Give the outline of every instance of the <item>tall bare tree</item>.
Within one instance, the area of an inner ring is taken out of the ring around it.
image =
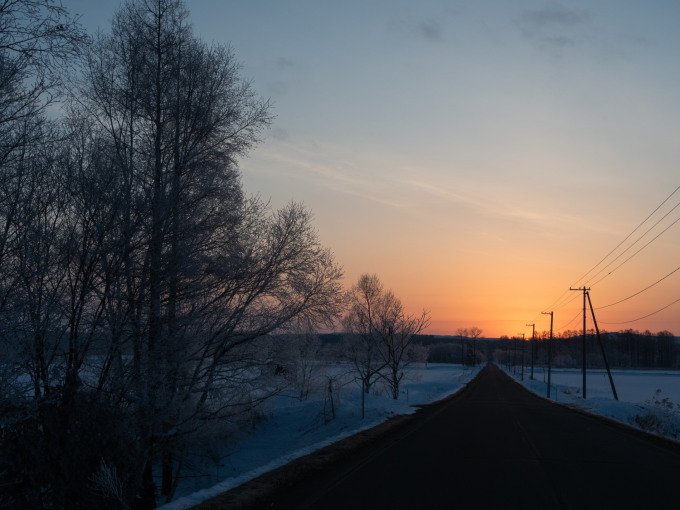
[[[404,369],[413,362],[421,361],[422,355],[421,350],[416,348],[414,341],[418,335],[429,325],[429,313],[424,310],[419,315],[407,314],[400,300],[389,291],[384,298],[382,315],[384,319],[382,324],[388,335],[386,345],[382,350],[383,356],[386,363],[386,370],[383,376],[387,381],[394,400],[399,398],[401,383],[405,374]]]
[[[284,383],[271,376],[278,349],[271,348],[276,333],[314,329],[337,319],[344,307],[340,268],[319,241],[308,209],[294,202],[275,212],[258,199],[244,196],[236,163],[259,142],[271,119],[269,102],[258,97],[243,78],[230,48],[206,45],[192,33],[183,2],[176,0],[126,1],[115,15],[110,35],[97,36],[86,52],[84,66],[68,103],[68,118],[60,128],[39,116],[58,81],[35,63],[4,88],[2,80],[9,53],[20,46],[0,47],[0,96],[14,100],[14,110],[0,110],[0,141],[7,149],[0,159],[0,309],[3,346],[10,345],[13,358],[1,367],[15,366],[14,381],[31,380],[33,400],[21,400],[30,393],[20,388],[14,399],[0,398],[4,409],[22,410],[0,436],[3,448],[26,460],[47,456],[32,481],[0,454],[0,484],[23,497],[18,504],[28,507],[98,507],[113,494],[118,504],[152,508],[157,502],[153,466],[162,468],[161,494],[168,500],[173,496],[186,447],[203,424],[234,417],[279,390]],[[76,51],[79,35],[66,24],[43,32],[54,45],[32,46],[23,54],[46,67]],[[13,7],[28,20],[54,5],[50,0],[0,2],[0,27]],[[116,480],[104,493],[81,488],[90,481]],[[16,142],[20,128],[41,143]],[[29,91],[23,96],[11,96],[12,90]],[[76,437],[85,447],[75,448]]]
[[[271,119],[270,104],[256,95],[248,83],[239,77],[239,66],[228,47],[206,45],[192,33],[183,2],[176,0],[142,0],[126,2],[115,16],[111,34],[97,38],[88,57],[86,75],[74,110],[95,120],[110,143],[111,168],[121,201],[118,226],[122,243],[106,258],[110,296],[104,315],[121,344],[130,342],[133,356],[128,385],[138,396],[139,433],[148,455],[144,471],[144,499],[153,505],[152,463],[159,448],[163,462],[162,494],[171,498],[179,458],[173,445],[202,418],[223,416],[228,409],[243,408],[250,386],[242,378],[257,373],[243,368],[263,363],[249,344],[299,322],[327,322],[338,315],[341,304],[339,282],[341,274],[330,252],[320,246],[308,211],[297,203],[273,213],[257,200],[243,196],[236,161],[256,145]],[[229,387],[236,392],[225,398],[229,381],[239,381]],[[114,363],[110,357],[107,376]]]
[[[363,389],[366,394],[375,377],[382,377],[387,383],[394,399],[398,399],[400,386],[404,376],[404,369],[412,362],[420,359],[415,350],[413,343],[417,335],[429,325],[429,313],[424,311],[419,315],[407,314],[401,302],[392,291],[385,290],[377,275],[363,274],[351,291],[350,308],[342,323],[349,334],[343,347],[343,356],[352,363],[362,382]]]
[[[385,361],[380,351],[381,343],[386,338],[381,338],[380,323],[380,302],[384,293],[383,286],[377,275],[363,274],[349,292],[349,309],[342,322],[345,333],[341,353],[343,358],[351,363],[361,382],[363,394],[367,394],[376,378],[385,367]]]

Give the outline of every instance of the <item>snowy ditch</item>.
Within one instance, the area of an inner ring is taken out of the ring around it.
[[[318,375],[316,385],[305,400],[283,395],[272,398],[259,408],[247,431],[242,428],[236,436],[222,437],[218,434],[211,438],[204,452],[197,452],[190,461],[190,469],[178,488],[175,500],[158,508],[176,510],[189,508],[203,501],[240,485],[274,469],[335,442],[382,423],[395,416],[415,413],[417,406],[438,401],[456,392],[474,377],[482,367],[463,367],[459,365],[441,364],[415,365],[406,369],[406,376],[399,400],[392,399],[389,390],[378,386],[365,397],[365,418],[361,417],[361,388],[347,373],[347,367],[337,364],[323,367],[323,372]],[[332,398],[328,386],[329,380],[333,381]]]

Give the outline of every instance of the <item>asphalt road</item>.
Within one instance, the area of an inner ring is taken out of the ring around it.
[[[643,509],[680,508],[680,449],[647,438],[631,430],[541,399],[523,388],[491,364],[459,395],[370,450],[356,455],[351,460],[304,481],[276,499],[269,508],[360,509],[426,509],[431,508],[464,509],[564,508],[583,509]]]

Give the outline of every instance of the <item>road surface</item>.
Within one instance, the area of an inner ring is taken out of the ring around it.
[[[372,448],[358,453],[352,459],[305,480],[268,502],[268,508],[361,509],[416,509],[439,508],[474,509],[552,508],[587,509],[680,508],[680,449],[649,439],[631,430],[544,400],[526,390],[493,365],[488,365],[463,392]]]

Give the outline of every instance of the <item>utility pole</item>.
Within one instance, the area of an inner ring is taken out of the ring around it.
[[[521,332],[522,338],[522,346],[521,367],[521,379],[523,382],[524,378],[524,369],[525,357],[524,359],[525,353],[525,334]]]
[[[526,326],[531,326],[532,328],[532,336],[530,342],[530,354],[531,366],[530,379],[533,380],[534,378],[534,352],[535,330],[535,323],[533,324],[526,324]]]
[[[587,293],[591,288],[582,287],[580,288],[570,288],[571,291],[583,291],[583,328],[582,351],[582,398],[586,400],[586,331],[586,305]]]
[[[540,312],[543,314],[550,314],[550,334],[548,342],[548,371],[547,392],[547,398],[550,399],[551,383],[551,348],[553,337],[553,311],[549,312]]]
[[[590,308],[598,342],[607,372],[610,384],[615,400],[618,400],[618,396],[611,373],[610,369],[598,327],[589,293],[587,291],[587,297]]]

